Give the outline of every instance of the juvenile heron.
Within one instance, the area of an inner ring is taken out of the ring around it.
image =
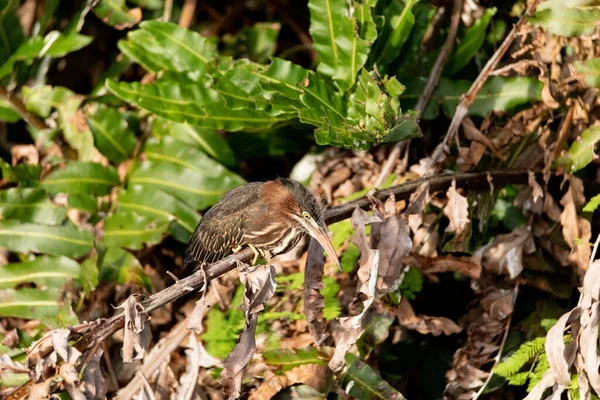
[[[317,240],[341,270],[341,265],[328,236],[328,231],[323,219],[322,208],[311,192],[298,182],[288,179],[280,178],[273,181],[249,183],[228,191],[217,204],[204,214],[189,242],[185,255],[185,268],[195,268],[204,263],[213,263],[239,250],[244,246],[250,246],[255,254],[253,265],[260,254],[276,255],[284,253],[292,249],[304,235],[308,234]]]

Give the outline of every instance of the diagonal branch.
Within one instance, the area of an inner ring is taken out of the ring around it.
[[[49,128],[45,123],[34,114],[28,110],[26,108],[23,102],[17,96],[10,92],[5,88],[0,86],[0,98],[6,99],[20,116],[29,124],[38,130],[45,130]]]

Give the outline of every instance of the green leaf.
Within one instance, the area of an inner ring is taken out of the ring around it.
[[[394,315],[384,311],[380,313],[375,311],[368,311],[363,322],[364,330],[360,338],[356,343],[362,359],[364,359],[370,354],[373,349],[388,337],[390,328],[395,319]]]
[[[110,166],[106,166],[96,163],[73,161],[67,163],[65,168],[55,170],[46,177],[40,184],[44,189],[53,194],[62,192],[72,194],[93,194],[100,196],[109,194],[114,186],[119,185],[120,181],[116,169]]]
[[[202,76],[208,62],[218,54],[216,46],[196,32],[184,28],[176,24],[157,21],[145,21],[140,24],[140,29],[129,32],[127,40],[118,42],[118,47],[123,53],[143,66],[149,71],[156,72],[163,70],[168,70],[182,72],[193,72],[187,76],[197,78]]]
[[[322,74],[333,78],[338,84],[342,90],[346,90],[354,85],[357,72],[361,69],[368,57],[370,44],[374,41],[376,33],[375,29],[370,29],[369,24],[373,25],[369,5],[362,6],[357,10],[350,7],[345,0],[310,0],[308,4],[311,16],[309,31],[313,39],[313,46],[321,59],[316,70]],[[359,10],[364,34],[368,39],[361,37],[357,24],[357,18],[351,13]]]
[[[100,0],[93,9],[95,15],[109,25],[117,29],[124,29],[129,28],[140,22],[142,15],[139,9],[137,11],[126,9],[125,0]]]
[[[32,88],[26,87],[23,88],[23,94],[27,109],[34,112],[43,117],[47,117],[53,108],[57,110],[59,114],[59,121],[60,127],[66,140],[73,149],[78,150],[78,161],[90,161],[94,159],[95,152],[93,135],[85,121],[85,117],[83,113],[79,108],[85,97],[75,94],[70,90],[63,87],[54,87],[46,85]]]
[[[600,207],[600,194],[591,198],[588,203],[584,206],[583,211],[586,212],[593,212]]]
[[[108,248],[103,258],[99,273],[100,280],[104,282],[113,282],[123,284],[131,284],[140,285],[150,292],[152,288],[150,279],[144,271],[143,268],[137,258],[127,251],[120,248]]]
[[[283,373],[299,366],[309,364],[324,365],[328,364],[325,359],[318,351],[316,347],[307,347],[293,350],[283,349],[274,349],[266,351],[263,354],[266,364],[279,367],[278,372]]]
[[[61,288],[70,280],[79,280],[81,268],[77,262],[69,258],[61,256],[40,256],[31,261],[19,263],[14,263],[0,266],[0,289],[14,288],[19,285],[25,283],[34,283],[38,286],[53,288]]]
[[[119,110],[102,105],[99,105],[92,110],[88,109],[87,116],[87,121],[94,137],[95,146],[110,160],[116,163],[119,163],[129,159],[133,152],[136,144],[136,137],[129,127],[126,120],[123,115]]]
[[[119,211],[107,217],[104,223],[105,232],[104,243],[109,247],[121,247],[136,250],[142,249],[145,244],[156,244],[161,242],[164,234],[167,230],[171,220],[163,217],[159,218],[142,215],[133,212],[125,211]]]
[[[457,43],[459,43],[447,63],[445,70],[447,75],[453,75],[464,67],[472,59],[482,46],[486,37],[486,32],[492,17],[496,14],[497,10],[494,6],[486,9],[484,14],[480,18],[476,19],[470,27],[466,28],[464,33]]]
[[[385,69],[400,53],[404,44],[408,39],[413,26],[415,22],[415,18],[411,8],[419,1],[417,0],[392,0],[382,14],[384,17],[382,26],[379,27],[379,36],[376,41],[371,56],[373,63],[380,69]]]
[[[0,316],[5,317],[14,317],[28,319],[32,320],[37,319],[53,325],[74,325],[78,323],[78,319],[72,311],[69,304],[61,298],[64,297],[58,289],[53,289],[41,290],[29,288],[24,288],[19,290],[9,289],[0,290]]]
[[[544,348],[546,340],[546,337],[540,337],[522,344],[515,352],[508,357],[504,358],[494,369],[493,372],[498,375],[507,378],[519,372],[523,366],[528,363],[531,359],[544,352]]]
[[[12,123],[19,121],[21,117],[15,110],[7,99],[0,99],[0,121]]]
[[[99,259],[98,254],[95,250],[91,256],[87,258],[81,263],[80,267],[81,271],[80,270],[79,280],[81,284],[82,288],[83,296],[88,299],[90,294],[98,285],[99,281]]]
[[[418,2],[413,6],[412,11],[414,15],[415,22],[408,39],[403,46],[400,54],[396,61],[398,65],[398,69],[396,73],[396,77],[411,77],[426,74],[431,68],[436,57],[425,53],[425,49],[422,46],[424,36],[431,28],[432,19],[436,12],[436,8],[430,4],[422,2]]]
[[[581,62],[577,62],[573,63],[576,72],[583,81],[585,85],[591,88],[600,87],[600,58],[594,58]]]
[[[323,278],[324,287],[320,290],[324,298],[324,303],[323,316],[325,320],[332,320],[338,317],[341,313],[341,306],[338,297],[340,291],[340,287],[335,278],[327,276]]]
[[[122,189],[119,193],[117,203],[119,210],[128,210],[144,216],[168,220],[176,220],[169,226],[169,232],[178,240],[183,243],[187,243],[201,216],[195,210],[174,196],[160,190],[138,185],[130,185],[126,190]]]
[[[23,222],[28,222],[52,225],[56,225],[62,223],[66,216],[67,210],[51,202],[44,190],[31,188],[11,188],[11,189],[0,191],[0,215],[3,220],[13,219]]]
[[[27,182],[38,181],[40,177],[41,173],[41,166],[38,164],[25,164],[23,163],[12,166],[4,161],[0,159],[0,168],[2,171],[2,178],[8,182],[26,183]]]
[[[573,2],[553,0],[555,1],[547,1],[538,6],[535,14],[527,19],[530,23],[540,26],[549,32],[558,35],[575,37],[585,35],[591,35],[596,29],[600,20],[600,9],[596,7],[589,7],[597,4],[592,0],[576,1]]]
[[[95,195],[91,194],[83,193],[77,194],[69,194],[67,199],[68,207],[85,211],[93,214],[98,211],[98,199]]]
[[[92,234],[89,232],[77,227],[70,222],[62,226],[54,226],[40,225],[28,223],[22,223],[11,221],[0,221],[0,247],[3,247],[10,251],[23,252],[33,252],[50,254],[55,255],[62,255],[73,258],[77,258],[85,255],[92,249]]]
[[[354,244],[350,244],[343,252],[341,256],[340,261],[342,265],[342,269],[344,273],[349,273],[353,271],[358,261],[360,255],[360,251]]]
[[[485,117],[490,111],[508,111],[518,106],[540,100],[543,84],[536,79],[525,77],[496,77],[489,78],[469,109],[469,115]],[[424,119],[431,119],[437,116],[437,109],[441,105],[448,116],[452,116],[463,94],[467,92],[471,85],[471,81],[461,80],[452,80],[442,77],[423,116]],[[407,91],[400,97],[404,104],[410,103],[414,104],[420,95],[425,84],[424,80],[416,79],[407,82]]]
[[[573,173],[584,168],[599,156],[594,151],[597,144],[600,140],[600,127],[596,126],[592,126],[581,134],[581,136],[575,141],[572,144],[566,155],[562,156],[557,160],[557,164],[564,166],[567,172]]]
[[[225,47],[221,54],[231,56],[237,58],[246,57],[258,63],[267,63],[270,57],[274,55],[277,45],[277,40],[281,27],[281,23],[262,22],[258,22],[251,26],[246,26],[234,35],[225,35],[222,37]]]
[[[362,361],[351,353],[347,353],[345,358],[348,365],[346,373],[341,377],[341,385],[347,392],[351,396],[358,399],[404,399],[404,397],[387,382],[380,377],[370,366]]]
[[[138,164],[131,173],[129,177],[129,183],[141,185],[145,187],[160,189],[184,201],[195,209],[204,209],[216,203],[226,191],[240,185],[245,182],[241,177],[229,171],[202,152],[170,137],[165,137],[161,139],[154,138],[147,141],[145,149],[147,161]]]
[[[187,123],[201,127],[234,131],[249,129],[266,129],[281,121],[281,119],[272,117],[261,111],[255,109],[253,103],[248,103],[248,108],[232,109],[227,106],[224,98],[215,90],[201,85],[184,77],[183,75],[165,74],[163,77],[151,84],[141,85],[137,82],[127,83],[117,83],[110,80],[106,81],[107,88],[121,99],[164,118],[177,122]]]
[[[406,273],[400,285],[399,290],[402,296],[405,296],[409,300],[414,300],[416,297],[416,293],[418,293],[422,290],[423,286],[423,275],[419,269],[412,267],[411,266]]]
[[[0,36],[2,39],[0,42],[0,64],[4,63],[8,60],[12,53],[14,53],[25,38],[19,19],[16,12],[20,2],[19,0],[9,0],[0,5]]]
[[[170,136],[180,141],[194,145],[216,160],[220,161],[223,165],[231,166],[235,165],[235,157],[227,141],[222,137],[215,130],[198,128],[188,124],[177,123],[158,118],[153,121],[152,129],[153,134],[160,136]]]
[[[52,31],[44,37],[36,36],[30,38],[22,43],[0,68],[0,79],[11,73],[14,67],[17,62],[24,62],[28,65],[36,58],[42,57],[47,55],[56,58],[62,57],[69,53],[76,51],[88,45],[94,39],[90,36],[86,36],[75,33],[74,34],[64,35],[57,31]]]

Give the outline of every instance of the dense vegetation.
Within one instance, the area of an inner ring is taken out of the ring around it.
[[[223,398],[225,393],[254,398],[476,398],[481,396],[537,399],[566,390],[575,398],[600,395],[598,340],[599,263],[593,245],[600,233],[600,161],[595,152],[600,141],[598,89],[600,85],[599,1],[593,0],[500,1],[378,0],[237,0],[229,2],[185,0],[0,1],[0,390],[13,398],[46,398],[53,393],[76,399],[118,398]],[[307,185],[328,204],[331,237],[342,263],[342,274],[305,240],[294,251],[271,260],[273,268],[239,266],[236,271],[217,277],[199,294],[197,285],[175,301],[161,301],[161,290],[173,286],[185,292],[184,248],[202,214],[228,190],[249,181],[271,179],[287,175]],[[94,337],[119,309],[126,313],[125,333]],[[356,210],[349,219],[339,206],[364,196],[371,198],[370,212]],[[260,312],[249,311],[257,286],[270,294],[260,301]],[[396,198],[372,198],[372,189],[393,188]],[[244,352],[244,362],[222,364],[234,348]],[[430,182],[406,193],[401,185],[420,178]],[[152,313],[144,312],[150,297]]]

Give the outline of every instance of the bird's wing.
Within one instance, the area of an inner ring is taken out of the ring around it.
[[[217,261],[231,254],[234,247],[242,244],[245,225],[245,216],[252,212],[252,208],[257,206],[260,183],[251,183],[231,190],[225,194],[219,203],[214,206],[203,216],[189,242],[185,256],[185,268],[196,268],[204,263],[209,264]]]

